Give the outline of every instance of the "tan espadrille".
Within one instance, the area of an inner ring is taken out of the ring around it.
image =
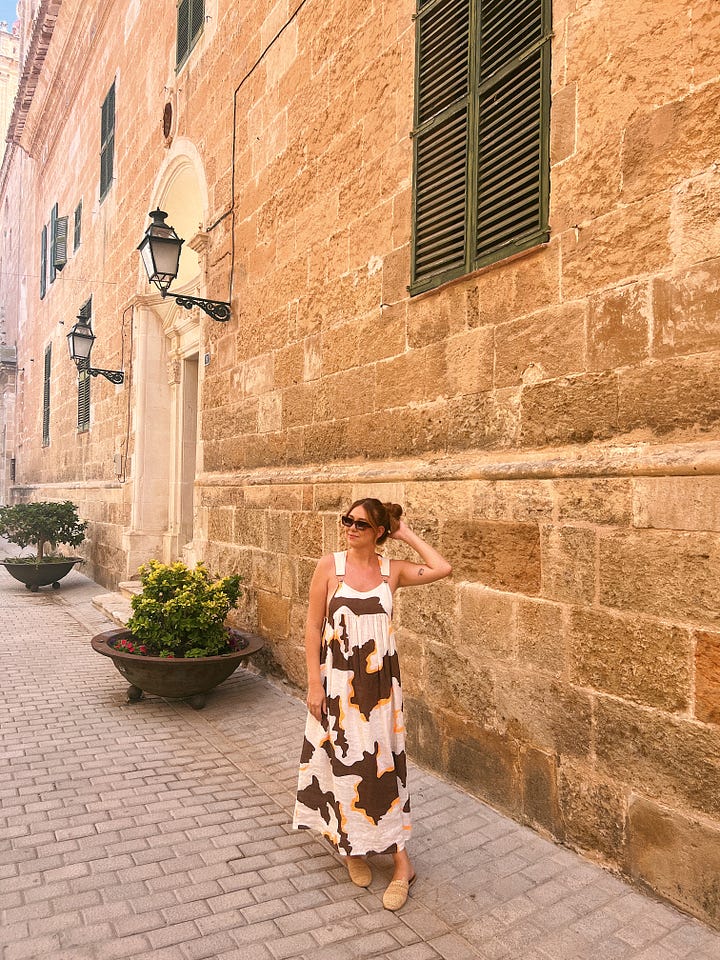
[[[347,858],[347,868],[351,881],[356,885],[360,887],[368,887],[372,880],[372,872],[370,866],[366,861],[358,859]]]
[[[405,879],[398,879],[392,880],[386,889],[383,898],[383,906],[390,911],[397,911],[406,903],[408,896],[409,888],[417,877],[414,875],[409,881]]]

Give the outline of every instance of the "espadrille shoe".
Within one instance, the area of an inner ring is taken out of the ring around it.
[[[347,861],[347,868],[351,881],[356,885],[360,887],[368,887],[372,880],[372,872],[369,864],[365,860],[348,858]]]
[[[390,911],[396,911],[402,908],[408,899],[409,888],[415,881],[417,875],[413,875],[409,881],[405,879],[398,879],[392,880],[386,889],[383,898],[383,906]]]

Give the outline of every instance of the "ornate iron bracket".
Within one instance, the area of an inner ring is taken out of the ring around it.
[[[90,367],[88,364],[76,363],[79,372],[86,372],[93,377],[102,376],[109,380],[112,383],[119,385],[124,383],[124,371],[109,370]]]
[[[230,303],[221,301],[204,299],[185,295],[175,294],[169,292],[164,295],[175,299],[178,305],[187,309],[191,309],[196,306],[199,307],[214,320],[221,322],[226,322],[230,320],[231,314]]]

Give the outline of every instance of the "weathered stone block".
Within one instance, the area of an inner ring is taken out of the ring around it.
[[[622,432],[644,427],[661,436],[674,432],[692,430],[694,434],[716,428],[720,418],[720,381],[715,374],[718,366],[718,353],[663,361],[620,372],[618,376],[618,423]]]
[[[493,681],[487,664],[472,656],[471,652],[458,647],[430,641],[424,644],[424,676],[428,678],[425,695],[429,703],[441,710],[448,710],[461,717],[472,718],[475,722],[490,723],[492,716],[493,694]]]
[[[634,526],[642,528],[649,527],[656,529],[720,532],[720,477],[706,476],[688,477],[646,477],[633,480],[634,500]]]
[[[449,776],[472,792],[486,799],[495,806],[517,815],[520,811],[519,767],[518,746],[513,738],[479,726],[446,717],[443,723],[443,732],[447,745],[447,769]]]
[[[253,566],[252,583],[254,588],[277,593],[281,593],[280,576],[280,569],[278,556],[274,552],[258,551],[253,551]]]
[[[553,241],[541,249],[530,252],[519,259],[498,263],[479,274],[476,280],[478,295],[478,308],[477,325],[489,324],[493,325],[527,315],[537,310],[560,302],[560,243]]]
[[[629,199],[647,196],[654,192],[669,189],[690,174],[705,170],[717,158],[717,137],[707,135],[707,129],[713,129],[713,121],[720,110],[720,84],[715,82],[694,90],[691,94],[673,102],[665,102],[653,109],[638,112],[629,122],[625,133],[623,153],[623,196]],[[662,99],[668,101],[667,92]]]
[[[252,546],[265,549],[267,540],[267,516],[263,511],[244,507],[237,507],[234,512],[233,541],[244,546]]]
[[[594,370],[612,369],[638,363],[648,358],[652,312],[650,285],[643,282],[622,287],[590,298],[588,324],[588,368]]]
[[[698,720],[708,723],[720,724],[720,635],[704,632],[696,634],[695,665],[695,715]]]
[[[563,608],[555,603],[527,600],[522,598],[517,601],[517,613],[516,622],[518,657],[521,662],[528,664],[536,669],[559,676],[563,674],[566,668],[566,631],[564,620]]]
[[[369,318],[354,319],[340,326],[323,332],[322,343],[323,371],[328,374],[344,371],[351,367],[398,355],[405,351],[405,323],[404,312],[384,311],[381,321],[376,314]]]
[[[454,632],[459,627],[459,633],[465,655],[472,658],[477,657],[482,660],[505,659],[513,659],[515,655],[515,602],[512,596],[472,585],[463,585],[459,591],[459,612],[456,623],[454,617],[444,614]]]
[[[493,331],[487,328],[478,328],[450,337],[445,343],[445,380],[438,383],[438,391],[450,396],[472,394],[491,389],[493,382]]]
[[[412,348],[417,348],[452,337],[463,332],[466,328],[466,320],[468,309],[468,289],[464,283],[459,283],[443,291],[441,297],[436,294],[410,299],[407,304],[407,331],[408,345]],[[404,282],[408,283],[409,271]]]
[[[496,712],[498,728],[522,743],[530,745],[545,752],[586,758],[591,748],[592,720],[592,698],[587,692],[579,690],[561,681],[538,673],[528,674],[508,666],[498,665],[496,672]]]
[[[654,281],[652,287],[652,300],[654,319],[653,354],[657,357],[687,355],[720,348],[720,259],[710,259],[679,275],[659,278]]]
[[[570,616],[569,644],[571,679],[575,683],[671,712],[685,711],[688,705],[691,685],[690,666],[691,641],[688,631],[642,618],[618,616],[594,609],[573,609]]]
[[[496,326],[494,331],[495,343],[495,385],[499,387],[530,383],[584,370],[585,334],[585,303],[558,305]]]
[[[262,634],[275,640],[287,637],[289,624],[290,602],[287,598],[264,590],[257,590],[257,605],[259,629]]]
[[[614,374],[596,373],[567,378],[561,378],[523,388],[521,402],[521,441],[524,446],[543,446],[551,444],[586,443],[611,437],[617,430],[617,383]]]
[[[390,360],[379,362],[376,367],[375,407],[379,410],[394,407],[402,407],[413,401],[421,401],[434,398],[443,393],[447,367],[443,349],[432,345],[421,349],[414,350]]]
[[[453,518],[446,523],[442,530],[442,553],[452,559],[456,581],[467,580],[477,582],[496,589],[536,595],[540,587],[540,538],[538,524],[526,523],[510,523],[472,520],[460,521]]]
[[[335,375],[323,378],[317,386],[312,416],[315,421],[331,421],[347,417],[362,415],[372,408],[375,383],[375,366],[362,366],[351,370],[347,370]]]
[[[559,526],[561,527],[543,527],[542,546],[542,596],[553,600],[588,605],[594,601],[596,586],[596,531],[588,527]]]
[[[626,804],[625,788],[610,779],[599,779],[591,767],[563,758],[560,765],[558,776],[559,801],[562,811],[565,842],[578,849],[599,854],[609,862],[623,864],[625,859],[625,838]]]
[[[420,590],[403,590],[396,594],[394,607],[398,615],[398,622],[407,629],[424,637],[445,642],[450,642],[456,631],[455,619],[452,613],[455,607],[456,589],[453,584],[442,581],[427,586]]]
[[[290,553],[295,556],[301,556],[319,558],[322,553],[322,544],[323,530],[322,517],[317,514],[302,512],[296,512],[291,515]]]
[[[430,710],[422,698],[418,699],[409,696],[404,698],[404,710],[407,739],[407,749],[409,754],[415,761],[429,766],[434,769],[442,769],[444,765],[443,760],[443,738],[437,720],[437,715],[434,710]]]
[[[617,533],[599,539],[599,602],[606,606],[638,611],[663,618],[710,626],[720,624],[720,612],[717,601],[717,583],[720,566],[720,539],[710,534],[648,531],[634,533]]]
[[[447,403],[447,450],[488,449],[513,446],[517,441],[520,425],[519,391],[515,388],[457,397]]]
[[[552,115],[550,157],[552,166],[572,156],[576,148],[576,104],[578,89],[577,83],[571,83],[557,91],[552,98]],[[558,15],[553,9],[553,19]]]
[[[526,747],[520,750],[520,771],[522,794],[522,811],[524,818],[534,826],[545,830],[555,837],[563,838],[563,826],[558,795],[557,772],[557,761],[556,756]]]
[[[632,876],[678,905],[716,927],[720,927],[720,891],[718,881],[720,874],[720,831],[640,797],[632,797],[629,808],[628,830],[630,869]]]
[[[562,235],[563,295],[569,299],[579,299],[601,288],[614,285],[639,275],[657,272],[670,262],[671,253],[669,244],[670,220],[670,200],[667,195],[655,194],[648,198],[593,220],[577,231],[567,231]]]
[[[716,818],[720,812],[720,766],[717,759],[720,754],[720,729],[695,722],[671,717],[658,711],[633,705],[610,697],[598,696],[595,709],[596,719],[595,741],[598,769],[601,774],[633,785],[633,789],[668,804],[684,805]]]
[[[581,521],[600,525],[627,526],[631,523],[633,516],[633,492],[632,481],[628,479],[608,478],[589,479],[583,478],[572,478],[553,481],[553,487],[558,509],[558,518],[562,521]]]

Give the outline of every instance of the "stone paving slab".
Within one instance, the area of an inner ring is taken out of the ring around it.
[[[411,764],[410,775],[414,816],[413,853],[419,877],[407,906],[396,915],[382,909],[381,896],[390,875],[390,858],[372,858],[376,877],[367,891],[352,886],[338,855],[308,832],[292,832],[290,821],[305,707],[287,689],[241,669],[211,695],[203,712],[150,696],[137,705],[125,702],[126,683],[107,660],[91,652],[89,637],[112,626],[91,603],[104,590],[77,572],[64,579],[62,590],[30,594],[5,575],[0,582],[0,657],[3,679],[0,695],[0,953],[2,960],[109,960],[131,956],[137,960],[461,960],[719,960],[720,934],[664,904],[655,902],[599,868],[508,819],[457,788]]]

